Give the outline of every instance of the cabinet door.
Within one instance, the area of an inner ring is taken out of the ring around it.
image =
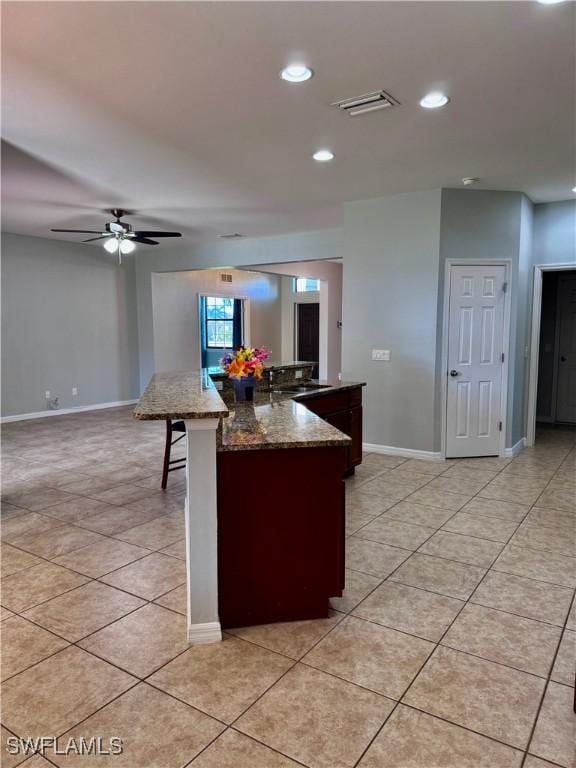
[[[350,430],[348,434],[352,437],[352,442],[348,449],[348,461],[351,466],[356,466],[362,462],[362,449],[363,437],[362,426],[363,418],[362,407],[360,406],[351,409],[349,413]]]
[[[333,426],[347,435],[350,436],[350,426],[349,411],[339,411],[341,412],[325,414],[322,418]]]

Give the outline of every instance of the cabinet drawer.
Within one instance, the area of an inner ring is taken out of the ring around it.
[[[336,393],[329,395],[324,395],[320,397],[315,397],[300,399],[299,401],[306,405],[307,408],[317,415],[322,415],[347,410],[349,401],[347,391],[340,393]]]

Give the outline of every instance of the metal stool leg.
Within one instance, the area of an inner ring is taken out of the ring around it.
[[[169,470],[172,439],[172,425],[171,420],[166,420],[166,438],[164,456],[162,476],[161,487],[164,491],[166,489]]]

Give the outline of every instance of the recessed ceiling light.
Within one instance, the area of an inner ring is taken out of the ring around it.
[[[469,186],[479,184],[481,180],[479,177],[463,177],[462,180],[462,184],[465,186]]]
[[[450,100],[446,95],[441,92],[430,92],[420,100],[420,104],[423,108],[430,109],[434,109],[442,107],[446,105]]]
[[[541,4],[549,5],[556,4],[566,1],[564,0],[539,0],[537,1]]]
[[[328,162],[334,159],[334,153],[327,149],[323,149],[316,151],[313,155],[313,159],[318,162]]]
[[[571,191],[576,194],[576,186],[574,187],[573,187]]]
[[[304,82],[312,78],[313,74],[313,70],[304,64],[298,64],[294,63],[287,66],[280,73],[281,80],[282,79],[289,82],[297,83]]]

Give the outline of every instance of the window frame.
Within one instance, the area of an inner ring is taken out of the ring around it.
[[[206,309],[204,320],[204,329],[206,349],[211,350],[219,349],[220,350],[230,350],[234,348],[233,337],[234,339],[234,308],[235,297],[223,296],[212,296],[205,295]],[[209,317],[209,301],[215,299],[224,302],[228,300],[232,302],[232,316],[228,318],[217,318]],[[210,343],[210,336],[208,330],[211,323],[215,328],[218,326],[229,326],[231,342],[230,345],[214,344]]]
[[[320,289],[320,278],[304,277],[293,277],[293,292],[296,294],[319,293]],[[306,283],[312,281],[316,284],[316,288],[304,288],[300,290],[298,286],[299,281],[306,281]]]

